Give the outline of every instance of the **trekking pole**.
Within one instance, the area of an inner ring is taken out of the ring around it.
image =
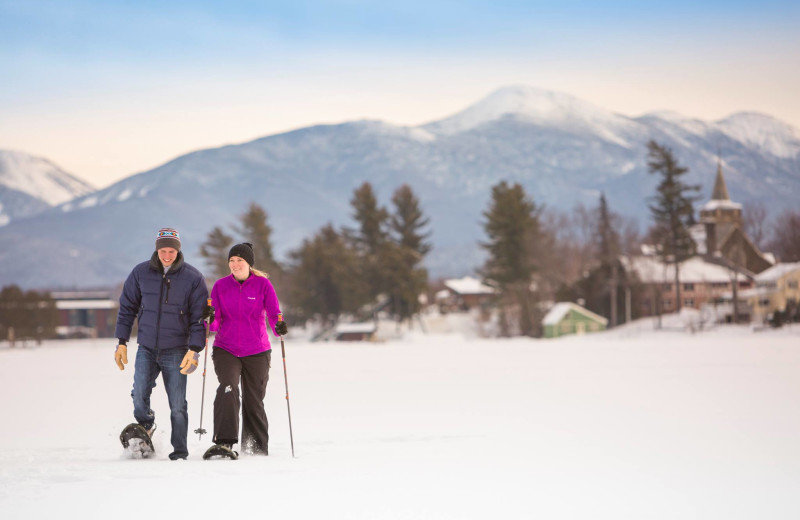
[[[291,449],[293,458],[295,457],[292,426],[290,406],[287,371],[286,366],[286,362],[284,340],[283,335],[280,335],[283,365],[285,384],[286,392],[287,410],[288,414]],[[279,313],[278,318],[278,322],[283,322],[283,315]]]
[[[199,434],[199,440],[202,440],[202,435],[208,432],[202,427],[204,404],[206,374],[207,361],[208,345],[210,329],[210,324],[209,317],[202,321],[206,321],[206,329],[204,355],[204,367],[202,376],[203,378],[202,389],[201,404],[200,425],[198,429],[194,430],[194,432]],[[211,306],[212,301],[210,297],[207,300],[207,305]]]

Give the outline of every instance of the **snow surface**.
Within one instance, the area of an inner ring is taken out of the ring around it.
[[[112,362],[113,340],[81,340],[44,343],[41,347],[15,348],[0,344],[0,417],[0,515],[5,519],[96,518],[100,519],[183,518],[487,519],[532,518],[561,519],[794,519],[799,517],[800,439],[800,328],[754,332],[746,327],[726,327],[700,333],[655,332],[647,321],[602,333],[549,340],[477,340],[463,334],[409,335],[401,341],[368,344],[311,343],[286,337],[286,351],[297,458],[291,458],[279,346],[274,355],[266,401],[271,437],[269,458],[243,456],[239,461],[201,461],[211,436],[189,435],[190,460],[170,462],[168,406],[160,380],[152,396],[159,426],[154,441],[159,453],[153,461],[122,458],[118,432],[132,420],[130,397],[135,347],[130,347],[130,365],[121,373]],[[189,380],[190,431],[198,426],[202,377],[200,369]],[[215,378],[209,365],[203,426],[210,430]]]

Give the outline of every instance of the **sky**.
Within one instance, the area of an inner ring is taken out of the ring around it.
[[[418,125],[452,115],[501,87],[521,84],[563,92],[629,117],[666,109],[705,120],[717,120],[739,111],[765,112],[800,129],[800,3],[788,0],[647,2],[567,0],[559,2],[499,0],[371,2],[363,0],[231,1],[0,0],[0,149],[17,150],[46,158],[99,188],[197,149],[233,144],[310,125],[374,118],[401,125]]]

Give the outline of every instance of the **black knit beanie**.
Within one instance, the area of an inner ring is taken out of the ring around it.
[[[251,268],[254,264],[254,256],[253,245],[250,243],[241,243],[233,246],[230,250],[228,256],[228,260],[235,256],[239,257],[246,261]]]

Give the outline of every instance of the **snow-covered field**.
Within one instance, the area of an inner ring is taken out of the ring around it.
[[[170,448],[168,408],[161,381],[153,393],[159,428],[154,440],[159,453],[154,460],[125,460],[117,436],[131,419],[132,362],[123,373],[114,365],[112,340],[65,341],[12,349],[0,343],[0,519],[98,518],[125,519],[321,518],[352,519],[798,519],[800,510],[800,328],[754,332],[745,327],[724,327],[700,333],[660,332],[636,325],[603,334],[554,340],[478,340],[456,334],[422,335],[376,344],[309,343],[288,337],[286,347],[297,458],[291,458],[281,359],[276,348],[266,406],[272,428],[269,458],[243,457],[238,461],[202,461],[201,456],[212,436],[190,435],[190,461],[168,461]],[[199,425],[202,374],[198,370],[189,381],[190,432]],[[215,380],[209,357],[204,426],[210,430]]]

